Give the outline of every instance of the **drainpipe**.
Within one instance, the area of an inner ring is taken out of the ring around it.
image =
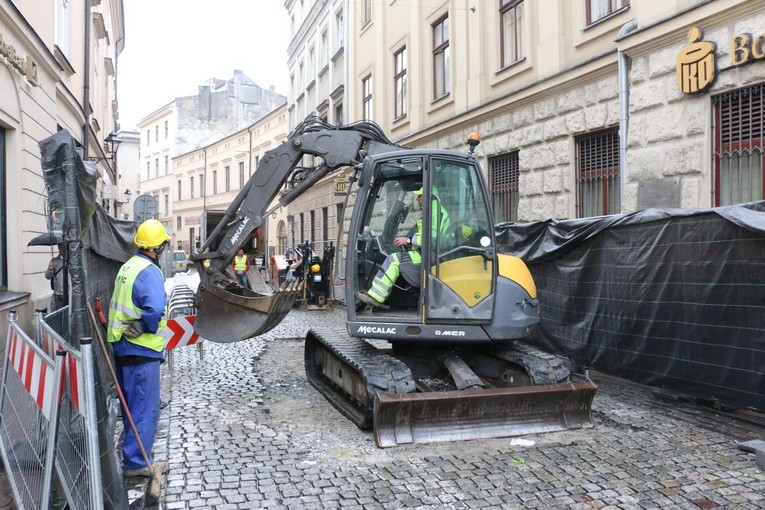
[[[83,112],[84,116],[83,135],[83,160],[87,159],[88,155],[89,136],[89,122],[91,113],[89,99],[90,77],[90,45],[91,23],[91,2],[88,0],[85,3],[85,24],[84,43],[83,98]]]
[[[620,115],[619,126],[619,164],[620,186],[620,203],[621,213],[624,209],[624,203],[625,185],[627,176],[626,172],[627,166],[627,152],[629,117],[629,89],[628,58],[623,51],[618,50],[618,70],[619,104]],[[639,27],[634,19],[624,24],[620,30],[617,37],[617,41],[621,40]]]

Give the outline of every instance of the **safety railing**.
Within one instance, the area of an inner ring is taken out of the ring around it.
[[[167,353],[168,369],[173,370],[174,349],[187,345],[197,344],[200,361],[204,361],[204,352],[202,340],[193,330],[193,322],[196,312],[194,301],[194,291],[184,284],[176,284],[173,289],[168,304],[168,328],[165,335],[166,339],[165,349]]]
[[[0,389],[0,449],[17,505],[21,509],[49,509],[53,498],[53,474],[57,475],[69,509],[103,509],[103,498],[95,410],[94,375],[92,349],[89,337],[80,339],[80,350],[75,349],[45,322],[42,312],[38,312],[34,340],[18,326],[16,312],[11,311],[2,385]],[[58,314],[67,314],[65,309]]]

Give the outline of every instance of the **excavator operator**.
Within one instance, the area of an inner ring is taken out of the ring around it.
[[[413,264],[418,265],[422,262],[420,250],[422,242],[423,221],[421,217],[416,223],[416,231],[409,237],[400,236],[395,238],[393,242],[395,246],[408,250],[389,254],[379,268],[370,288],[365,292],[356,292],[355,297],[361,302],[378,309],[389,309],[390,307],[384,304],[391,293],[395,282],[399,276],[401,263],[403,259],[409,258]],[[442,234],[446,233],[450,225],[449,213],[441,206],[437,200],[433,199],[431,226],[434,238],[438,233],[440,224],[440,230]],[[417,197],[418,204],[421,211],[423,203],[423,189],[422,187],[412,193]],[[432,190],[432,195],[438,195],[438,189],[434,186]]]

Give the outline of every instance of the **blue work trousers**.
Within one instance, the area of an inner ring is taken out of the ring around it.
[[[147,454],[149,462],[153,464],[152,450],[158,424],[160,405],[160,360],[117,366],[117,377],[131,416]],[[123,406],[122,411],[122,419],[125,431],[122,447],[124,469],[131,470],[146,467],[146,463],[133,430],[128,419],[127,413]]]

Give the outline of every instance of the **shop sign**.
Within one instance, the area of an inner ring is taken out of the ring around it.
[[[1,33],[0,36],[0,54],[10,66],[17,70],[26,80],[31,86],[38,86],[38,70],[36,64],[29,55],[23,56],[19,54],[14,46],[5,42]]]
[[[710,87],[716,76],[716,43],[702,40],[702,33],[699,28],[694,27],[689,30],[688,37],[690,44],[679,53],[676,58],[676,78],[678,87],[683,93],[690,94],[704,91]],[[731,40],[731,66],[723,70],[731,69],[760,60],[765,60],[765,32],[756,36],[746,33],[741,33],[733,36]]]

